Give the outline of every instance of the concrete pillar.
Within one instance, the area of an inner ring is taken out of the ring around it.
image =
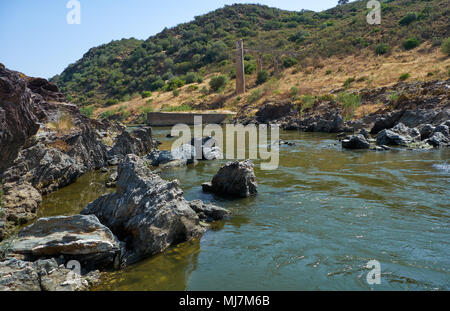
[[[258,52],[257,55],[257,73],[261,72],[262,70],[262,58],[261,53]]]
[[[243,41],[242,39],[236,42],[236,94],[240,94],[245,93],[245,79],[244,58],[244,52]]]

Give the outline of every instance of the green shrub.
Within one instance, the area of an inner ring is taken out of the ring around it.
[[[327,70],[325,74],[328,75],[332,74],[334,72],[331,70]]]
[[[94,106],[87,106],[85,107],[81,107],[80,109],[80,113],[84,115],[89,118],[92,118],[94,110]]]
[[[378,55],[382,55],[388,53],[389,49],[389,46],[387,44],[381,43],[379,44],[375,47],[375,53]]]
[[[411,50],[415,48],[420,45],[420,41],[416,38],[413,37],[406,39],[403,44],[403,48],[406,50]]]
[[[142,91],[141,93],[141,97],[143,98],[147,98],[152,96],[152,92],[150,91]]]
[[[116,114],[118,112],[115,110],[111,110],[103,112],[100,116],[100,119],[105,119],[110,117]]]
[[[298,88],[294,86],[293,88],[292,86],[289,92],[290,96],[294,98],[298,95],[300,91],[299,90]]]
[[[217,92],[225,88],[228,83],[229,80],[227,76],[223,75],[218,75],[220,76],[216,76],[211,79],[209,84],[211,89],[212,90],[216,92]]]
[[[350,85],[355,81],[355,78],[354,77],[350,77],[352,78],[348,78],[344,83],[343,86],[347,88],[351,86]]]
[[[310,95],[303,95],[301,99],[301,109],[302,111],[309,108],[313,106],[315,102],[315,97]]]
[[[259,85],[264,83],[267,82],[267,81],[269,77],[269,73],[265,70],[261,70],[258,74],[257,76],[256,83]]]
[[[180,95],[180,91],[177,89],[173,91],[173,95],[174,97],[178,97]]]
[[[257,68],[255,63],[254,62],[246,61],[245,60],[245,65],[244,70],[245,74],[249,75],[256,71]]]
[[[170,79],[167,85],[167,91],[171,91],[176,90],[176,89],[185,85],[185,81],[177,77],[172,77],[174,78]]]
[[[450,37],[448,38],[447,38],[443,41],[441,46],[442,52],[448,55],[449,57],[450,55]]]
[[[117,99],[108,99],[105,104],[105,106],[109,107],[110,106],[115,105],[119,103],[119,100]]]
[[[401,74],[399,78],[400,81],[404,81],[408,79],[409,77],[410,79],[410,74],[408,73],[403,73],[405,74]]]
[[[199,78],[199,76],[194,72],[190,72],[186,74],[185,78],[186,84],[191,84],[197,82],[198,82]]]
[[[354,113],[361,103],[361,96],[357,94],[349,93],[339,93],[337,97],[337,101],[342,104],[343,108],[344,118],[347,120],[353,117]]]
[[[250,94],[247,99],[248,103],[254,103],[258,101],[258,100],[262,98],[263,94],[262,90],[258,89],[254,90]]]
[[[289,68],[297,64],[298,62],[295,58],[291,57],[288,57],[283,60],[283,65],[285,68]]]
[[[165,86],[165,82],[160,78],[157,80],[152,83],[151,82],[150,88],[152,91],[156,91],[161,89]]]
[[[399,22],[400,25],[404,26],[408,25],[416,20],[417,20],[417,13],[413,12],[408,12],[407,15],[402,18]]]

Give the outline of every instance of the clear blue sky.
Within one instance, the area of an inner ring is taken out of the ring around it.
[[[68,0],[0,0],[0,62],[11,69],[20,71],[30,76],[36,76],[48,78],[60,73],[70,64],[78,60],[91,48],[118,39],[134,37],[138,39],[145,39],[161,31],[165,27],[169,28],[178,24],[193,20],[194,16],[200,15],[222,7],[227,4],[240,3],[252,3],[252,0],[243,1],[235,0],[105,0],[79,0],[81,4],[81,25],[69,25],[66,21],[66,16],[69,11],[66,7]],[[318,11],[333,7],[337,4],[337,0],[256,0],[255,2],[279,8],[299,11],[303,9]]]

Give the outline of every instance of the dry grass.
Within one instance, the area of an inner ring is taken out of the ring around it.
[[[56,132],[61,134],[69,132],[74,128],[74,125],[72,119],[70,115],[66,113],[62,113],[58,116],[58,120],[55,122],[51,122],[45,125],[50,129],[56,131]]]
[[[283,71],[278,80],[273,78],[261,86],[256,86],[256,73],[246,79],[247,93],[237,96],[234,93],[235,80],[231,80],[223,92],[219,94],[215,93],[205,94],[202,89],[209,89],[209,81],[214,74],[204,77],[203,83],[187,85],[180,88],[179,96],[174,96],[172,92],[153,92],[152,101],[148,103],[149,98],[136,97],[129,101],[105,108],[101,108],[95,111],[95,117],[106,111],[124,109],[130,112],[132,117],[141,114],[143,109],[150,106],[153,111],[158,111],[163,107],[177,106],[188,103],[212,105],[219,100],[224,101],[223,107],[214,111],[233,112],[244,106],[256,107],[266,100],[282,100],[290,98],[290,88],[295,87],[299,90],[298,95],[322,95],[345,90],[349,92],[360,89],[387,86],[397,83],[400,75],[406,73],[411,73],[407,82],[441,79],[449,79],[448,72],[450,65],[450,58],[444,55],[439,48],[432,48],[430,44],[425,44],[411,51],[395,49],[387,56],[377,56],[370,50],[362,50],[359,55],[343,57],[334,57],[319,60],[305,59],[295,68],[291,68]],[[355,110],[355,116],[361,116],[377,110],[379,105],[364,105]],[[261,98],[253,103],[249,104],[248,98],[254,90],[261,90],[263,94]],[[351,77],[356,80],[344,89],[344,82]]]

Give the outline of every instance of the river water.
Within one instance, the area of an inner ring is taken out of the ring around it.
[[[201,183],[209,181],[225,161],[212,161],[164,171],[161,176],[168,180],[179,179],[187,200],[200,199],[214,203],[232,211],[233,215],[230,219],[216,223],[202,238],[171,248],[165,252],[120,271],[103,273],[103,283],[97,290],[380,290],[450,290],[450,172],[449,167],[450,149],[425,151],[400,150],[385,152],[359,151],[343,151],[336,142],[336,135],[281,131],[281,139],[295,142],[297,146],[280,148],[280,168],[274,171],[261,171],[258,161],[254,161],[259,194],[254,198],[232,200],[201,192]],[[108,175],[95,172],[84,175],[74,184],[45,197],[39,216],[69,215],[78,213],[86,204],[107,191],[103,184]],[[365,279],[369,271],[365,266],[372,259],[381,263],[381,285],[369,285]],[[170,130],[166,128],[153,129],[155,137],[164,142],[162,148],[168,148],[170,141],[164,137]]]

